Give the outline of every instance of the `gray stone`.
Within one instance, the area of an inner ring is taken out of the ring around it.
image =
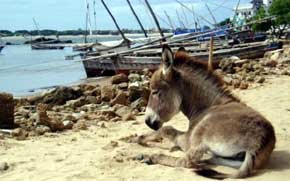
[[[112,76],[111,81],[112,84],[118,84],[122,83],[127,82],[129,81],[128,77],[124,74],[117,74],[119,75]]]
[[[265,78],[263,77],[258,77],[256,81],[256,83],[264,83],[265,82]]]
[[[118,88],[124,90],[128,88],[128,83],[127,82],[123,82],[123,83],[118,84]]]
[[[35,129],[36,134],[41,135],[42,135],[48,132],[51,132],[51,130],[48,126],[42,125],[38,125]]]
[[[104,101],[109,102],[112,98],[113,100],[114,94],[114,90],[112,86],[108,85],[104,86],[103,86],[101,90],[101,99]]]
[[[118,92],[115,98],[111,101],[111,105],[119,104],[124,105],[128,105],[127,96],[125,92],[123,91],[118,91]]]
[[[131,73],[128,77],[129,81],[132,82],[141,81],[141,76],[140,75],[135,73]]]
[[[10,129],[14,128],[14,104],[13,95],[11,94],[4,93],[0,93],[0,128],[3,129]]]
[[[72,129],[74,124],[73,122],[69,120],[65,120],[64,122],[63,120],[64,129]]]
[[[9,169],[9,166],[7,162],[0,162],[0,171],[5,171]]]

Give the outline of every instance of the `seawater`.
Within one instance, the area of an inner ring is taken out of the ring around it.
[[[17,45],[13,46],[6,46],[2,51],[0,55],[0,92],[8,92],[13,94],[16,96],[20,96],[30,94],[34,92],[35,90],[48,87],[53,86],[68,84],[78,81],[82,79],[86,78],[86,76],[82,63],[73,61],[65,60],[65,56],[77,52],[72,52],[71,48],[66,48],[63,50],[31,50],[30,45]]]
[[[82,63],[75,58],[74,61],[69,60],[65,60],[65,56],[79,53],[77,52],[73,52],[71,48],[66,48],[63,50],[32,50],[30,45],[22,45],[28,38],[18,37],[10,37],[8,38],[2,38],[2,41],[20,45],[11,45],[4,48],[0,54],[0,92],[8,92],[13,94],[16,96],[20,96],[32,94],[36,91],[50,87],[74,83],[86,78],[85,70]],[[120,36],[102,36],[98,37],[91,37],[88,42],[99,42],[121,40]],[[71,36],[69,37],[62,37],[59,39],[64,40],[70,39],[75,43],[83,42],[83,37],[79,36]],[[133,35],[129,38],[139,38],[143,35]]]

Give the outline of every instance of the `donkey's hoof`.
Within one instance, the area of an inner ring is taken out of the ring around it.
[[[135,158],[134,156],[134,160],[142,161],[144,159],[144,155],[142,154],[137,155]]]
[[[150,158],[146,158],[141,161],[141,162],[146,164],[149,165],[153,165],[154,164],[152,160]]]
[[[144,163],[148,165],[152,165],[153,163],[153,162],[150,156],[148,156],[150,155],[141,154],[137,155],[135,158],[134,156],[134,160],[137,160],[141,162],[142,163]]]

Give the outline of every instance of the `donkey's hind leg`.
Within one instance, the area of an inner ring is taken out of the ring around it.
[[[208,164],[213,165],[219,165],[226,166],[238,169],[242,164],[243,162],[238,160],[228,159],[222,157],[214,156],[213,157],[205,160],[202,160],[200,163]]]
[[[174,157],[162,154],[156,154],[148,156],[148,158],[147,158],[150,164],[158,164],[173,167],[195,168],[199,168],[199,161],[202,157],[204,153],[208,150],[207,147],[201,145],[197,147],[189,149],[186,154],[185,157],[179,157],[181,158],[175,157]]]

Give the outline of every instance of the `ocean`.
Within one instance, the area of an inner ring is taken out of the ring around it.
[[[11,45],[4,48],[0,54],[0,92],[6,92],[11,93],[15,96],[20,96],[32,94],[43,89],[54,86],[65,85],[75,83],[86,78],[85,71],[81,62],[69,60],[65,60],[65,56],[78,53],[72,51],[72,48],[66,48],[63,50],[31,50],[30,45],[25,45],[21,44],[19,45]],[[20,38],[8,38],[1,41],[15,43],[23,43],[24,40]],[[117,36],[100,37],[97,41],[107,41],[121,39]],[[75,42],[83,42],[83,37],[71,37],[62,39],[71,39]]]

